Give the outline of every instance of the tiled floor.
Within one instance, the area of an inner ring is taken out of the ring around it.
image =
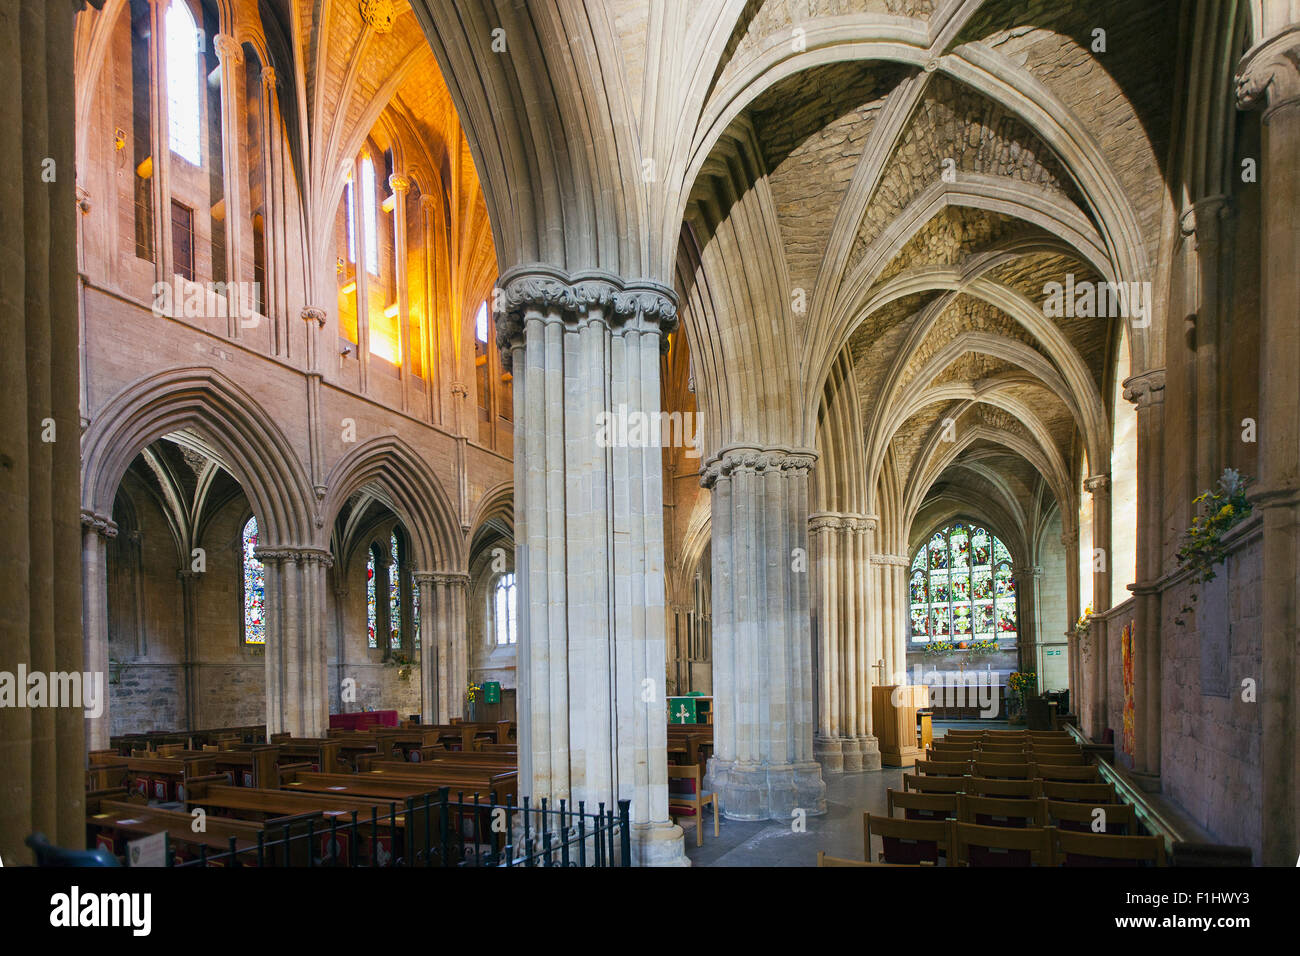
[[[824,815],[806,817],[806,831],[798,833],[794,828],[795,820],[750,822],[721,820],[721,837],[713,837],[711,809],[706,816],[703,847],[697,847],[693,822],[683,821],[687,854],[694,866],[815,866],[818,851],[859,860],[864,859],[862,813],[886,813],[886,789],[901,789],[903,769],[887,768],[879,771],[825,775],[827,811]],[[1005,729],[1006,723],[981,721],[978,726],[989,729]],[[936,724],[935,735],[940,736],[950,726],[975,726],[967,724]]]

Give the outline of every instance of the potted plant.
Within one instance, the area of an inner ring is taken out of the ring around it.
[[[1225,562],[1229,551],[1223,539],[1227,532],[1250,515],[1252,506],[1246,497],[1246,489],[1251,479],[1228,467],[1219,479],[1215,490],[1204,491],[1193,502],[1202,512],[1193,518],[1191,527],[1185,532],[1182,546],[1177,553],[1179,567],[1192,570],[1189,580],[1193,587],[1214,580],[1217,575],[1215,568]],[[1182,607],[1175,620],[1180,626],[1185,623],[1182,615],[1191,612],[1199,596],[1194,589],[1190,595],[1190,603]]]

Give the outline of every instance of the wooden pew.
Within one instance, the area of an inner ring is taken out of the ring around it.
[[[306,834],[309,821],[319,830],[322,817],[318,811],[279,817],[260,822],[215,818],[207,820],[204,832],[194,832],[192,815],[187,811],[171,810],[118,800],[100,799],[97,811],[88,815],[86,823],[97,831],[97,842],[118,854],[125,853],[125,841],[162,832],[167,833],[171,845],[207,849],[209,856],[228,852],[233,837],[241,865],[255,865],[259,832],[268,845],[264,855],[264,863],[284,863],[284,848],[268,846],[273,841],[284,839],[286,828],[291,840],[287,861],[292,865],[306,865],[310,848],[305,839],[292,839]]]

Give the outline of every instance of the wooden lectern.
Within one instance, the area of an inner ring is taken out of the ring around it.
[[[882,765],[897,767],[913,766],[922,753],[917,744],[917,710],[929,706],[929,691],[927,687],[914,685],[887,685],[873,687],[872,704],[873,729],[878,739]]]

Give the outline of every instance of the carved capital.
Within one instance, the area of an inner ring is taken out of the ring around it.
[[[327,312],[323,309],[308,306],[301,310],[300,317],[306,322],[316,321],[319,327],[323,328],[326,322]]]
[[[80,513],[81,525],[88,531],[92,531],[106,539],[114,539],[118,533],[118,527],[109,515],[93,512],[83,508]]]
[[[522,339],[526,318],[530,314],[568,323],[598,317],[614,326],[640,328],[661,334],[661,348],[666,345],[666,334],[675,328],[677,320],[676,297],[671,289],[649,280],[626,281],[611,273],[594,270],[572,275],[548,266],[520,266],[501,275],[495,297],[497,340],[503,367],[508,371],[512,365],[512,350]]]
[[[1141,407],[1163,402],[1165,383],[1165,369],[1155,369],[1125,379],[1122,384],[1124,398],[1128,401]]]
[[[319,564],[326,568],[333,567],[333,556],[329,551],[313,548],[291,548],[259,547],[254,549],[254,556],[264,563],[284,564],[291,562],[298,565],[311,564]]]
[[[1180,231],[1184,237],[1194,239],[1196,248],[1200,248],[1203,243],[1215,242],[1219,239],[1222,223],[1231,218],[1235,211],[1230,197],[1225,195],[1215,195],[1200,199],[1186,208],[1180,216]]]
[[[244,56],[241,44],[232,36],[228,34],[220,33],[213,37],[214,48],[222,64],[239,65],[244,63]]]
[[[808,534],[815,534],[842,530],[845,525],[845,519],[838,515],[832,514],[819,514],[810,517],[808,521]]]
[[[1262,42],[1247,52],[1240,61],[1234,81],[1238,109],[1243,110],[1264,110],[1264,122],[1268,121],[1270,114],[1283,106],[1300,104],[1300,25],[1292,25],[1276,35]]]
[[[450,385],[450,390],[453,396],[460,397],[468,397],[468,387],[463,383],[455,382]]]
[[[1097,496],[1108,493],[1110,485],[1110,479],[1109,475],[1097,475],[1085,478],[1083,485],[1086,490],[1092,495]]]
[[[395,173],[390,175],[388,181],[390,189],[395,193],[404,193],[409,191],[412,183],[408,177],[402,176]]]

